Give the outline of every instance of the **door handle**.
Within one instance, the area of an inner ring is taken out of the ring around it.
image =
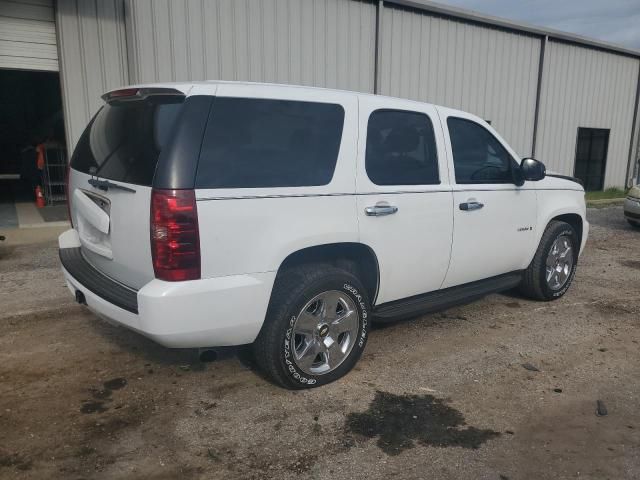
[[[459,206],[460,210],[466,211],[477,210],[478,210],[484,207],[484,204],[476,201],[472,201],[468,202],[460,203]]]
[[[368,216],[384,216],[394,214],[398,211],[398,207],[394,206],[386,205],[374,205],[376,206],[365,207],[365,214]]]

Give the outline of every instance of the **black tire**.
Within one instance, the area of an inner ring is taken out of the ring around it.
[[[339,379],[351,370],[359,359],[366,345],[370,326],[370,301],[364,288],[358,278],[348,271],[325,264],[312,264],[294,268],[278,276],[275,283],[264,324],[253,345],[254,354],[258,367],[271,379],[280,386],[291,389],[300,389],[317,387]],[[304,306],[318,294],[333,290],[339,291],[349,296],[353,302],[359,315],[358,334],[349,355],[332,371],[323,374],[315,375],[303,372],[296,364],[292,353],[295,346],[292,332],[297,316]]]
[[[540,243],[532,261],[524,273],[519,289],[522,294],[532,299],[543,301],[548,301],[555,300],[561,297],[565,294],[572,282],[576,271],[579,249],[579,244],[577,235],[573,227],[565,222],[553,220],[548,224],[542,236]],[[565,284],[560,289],[556,290],[551,289],[547,283],[546,278],[546,262],[547,256],[556,239],[563,235],[568,236],[571,240],[574,260],[573,265]]]
[[[640,228],[640,222],[635,221],[630,219],[627,219],[628,222],[632,227],[636,228]]]

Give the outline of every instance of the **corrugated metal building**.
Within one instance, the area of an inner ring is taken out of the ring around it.
[[[126,84],[162,81],[218,79],[303,84],[404,97],[470,111],[490,121],[522,156],[535,156],[561,174],[589,176],[591,188],[627,185],[636,168],[638,138],[638,93],[640,85],[640,52],[556,31],[533,27],[419,0],[60,0],[0,0],[0,68],[60,70],[68,144],[73,145],[89,119],[99,106],[101,92]]]

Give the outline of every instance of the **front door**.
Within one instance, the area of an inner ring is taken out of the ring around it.
[[[400,100],[390,104],[387,98],[383,103],[377,97],[360,97],[360,105],[357,183],[357,211],[361,242],[369,246],[376,252],[380,274],[380,285],[376,305],[439,289],[446,273],[450,256],[452,233],[452,192],[448,174],[442,130],[434,107]]]
[[[529,181],[519,188],[514,183],[512,170],[518,165],[505,144],[496,137],[488,125],[483,125],[459,112],[449,112],[445,109],[440,109],[443,125],[448,132],[450,159],[450,167],[453,172],[454,192],[454,232],[450,266],[442,288],[459,285],[526,268],[534,248],[537,207],[536,193]]]

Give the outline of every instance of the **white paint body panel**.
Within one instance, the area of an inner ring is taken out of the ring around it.
[[[177,85],[188,94],[284,99],[338,103],[345,109],[343,136],[334,176],[328,185],[290,188],[196,189],[200,234],[202,279],[184,282],[164,282],[154,278],[149,241],[150,187],[133,186],[135,194],[110,189],[111,212],[108,227],[113,259],[83,248],[86,259],[106,275],[137,290],[139,314],[134,314],[108,303],[88,290],[65,271],[69,289],[83,291],[90,309],[170,347],[205,347],[252,343],[262,326],[278,269],[286,257],[304,248],[342,242],[361,243],[373,249],[380,270],[376,305],[525,268],[534,254],[545,226],[556,216],[571,213],[583,218],[582,250],[588,233],[583,190],[576,182],[550,177],[518,187],[511,185],[456,185],[446,118],[449,114],[470,119],[488,128],[518,162],[520,158],[488,124],[470,114],[416,102],[340,91],[271,85],[215,82]],[[439,162],[440,185],[378,186],[369,181],[365,167],[367,120],[372,111],[381,108],[408,110],[427,114],[433,123]],[[98,231],[106,229],[104,219],[92,206],[71,205],[74,225],[86,220]],[[384,217],[367,217],[363,209],[382,201],[398,207],[398,213]],[[85,247],[86,242],[74,229],[60,236],[60,248]],[[92,189],[87,183],[89,176],[72,170],[71,189]],[[486,205],[480,211],[462,212],[457,206],[473,197]],[[155,84],[175,88],[174,84]]]
[[[561,215],[570,214],[577,214],[581,217],[583,226],[582,239],[580,253],[582,253],[588,237],[589,225],[586,216],[586,212],[585,193],[581,186],[569,180],[547,176],[544,180],[537,182],[536,188],[538,188],[538,202],[537,225],[546,225],[554,218]],[[539,228],[536,233],[535,244],[537,246],[544,231],[544,228]],[[535,250],[529,253],[532,259]]]
[[[357,212],[361,242],[372,248],[378,259],[380,282],[376,304],[383,303],[439,289],[446,274],[449,263],[453,227],[451,186],[446,162],[439,161],[439,175],[441,183],[437,185],[376,185],[367,176],[365,161],[367,128],[369,117],[375,110],[384,109],[406,110],[426,114],[432,122],[439,160],[446,158],[445,147],[437,111],[433,106],[404,100],[367,96],[360,99],[360,114],[357,183]],[[385,203],[398,208],[398,213],[380,217],[365,215],[365,208]]]
[[[68,287],[73,295],[78,290],[84,294],[88,308],[104,319],[134,330],[165,346],[177,348],[238,345],[252,342],[260,330],[276,274],[271,272],[249,275],[238,275],[184,282],[167,282],[155,279],[146,284],[137,294],[139,314],[135,314],[110,303],[86,288],[63,268],[63,272]],[[59,241],[60,248],[72,248],[80,244],[76,230],[69,230],[61,235]]]
[[[135,193],[112,188],[107,192],[91,186],[88,182],[91,176],[70,168],[70,184],[71,208],[73,224],[79,232],[84,256],[89,263],[109,277],[131,288],[139,289],[154,278],[150,245],[150,210],[151,188],[138,185],[128,185]],[[87,197],[82,191],[90,192],[103,198],[111,204],[109,216]]]
[[[289,254],[306,247],[339,242],[358,242],[358,231],[354,193],[358,111],[357,96],[353,93],[272,85],[219,83],[216,92],[217,97],[246,97],[339,103],[345,111],[342,141],[333,178],[327,186],[275,188],[221,189],[198,189],[196,193],[200,233],[203,277],[209,277],[242,273],[275,271]],[[193,89],[205,94],[207,85],[197,84]]]
[[[536,247],[535,241],[537,203],[535,182],[526,182],[521,188],[511,184],[456,184],[454,163],[447,122],[449,116],[471,120],[488,130],[509,152],[518,161],[517,155],[492,127],[478,117],[464,112],[438,107],[447,145],[447,160],[449,167],[451,184],[454,185],[453,206],[454,238],[451,253],[451,260],[447,276],[442,286],[446,288],[526,268],[529,263],[529,255]],[[464,211],[459,208],[460,203],[476,201],[484,205],[482,209]]]

